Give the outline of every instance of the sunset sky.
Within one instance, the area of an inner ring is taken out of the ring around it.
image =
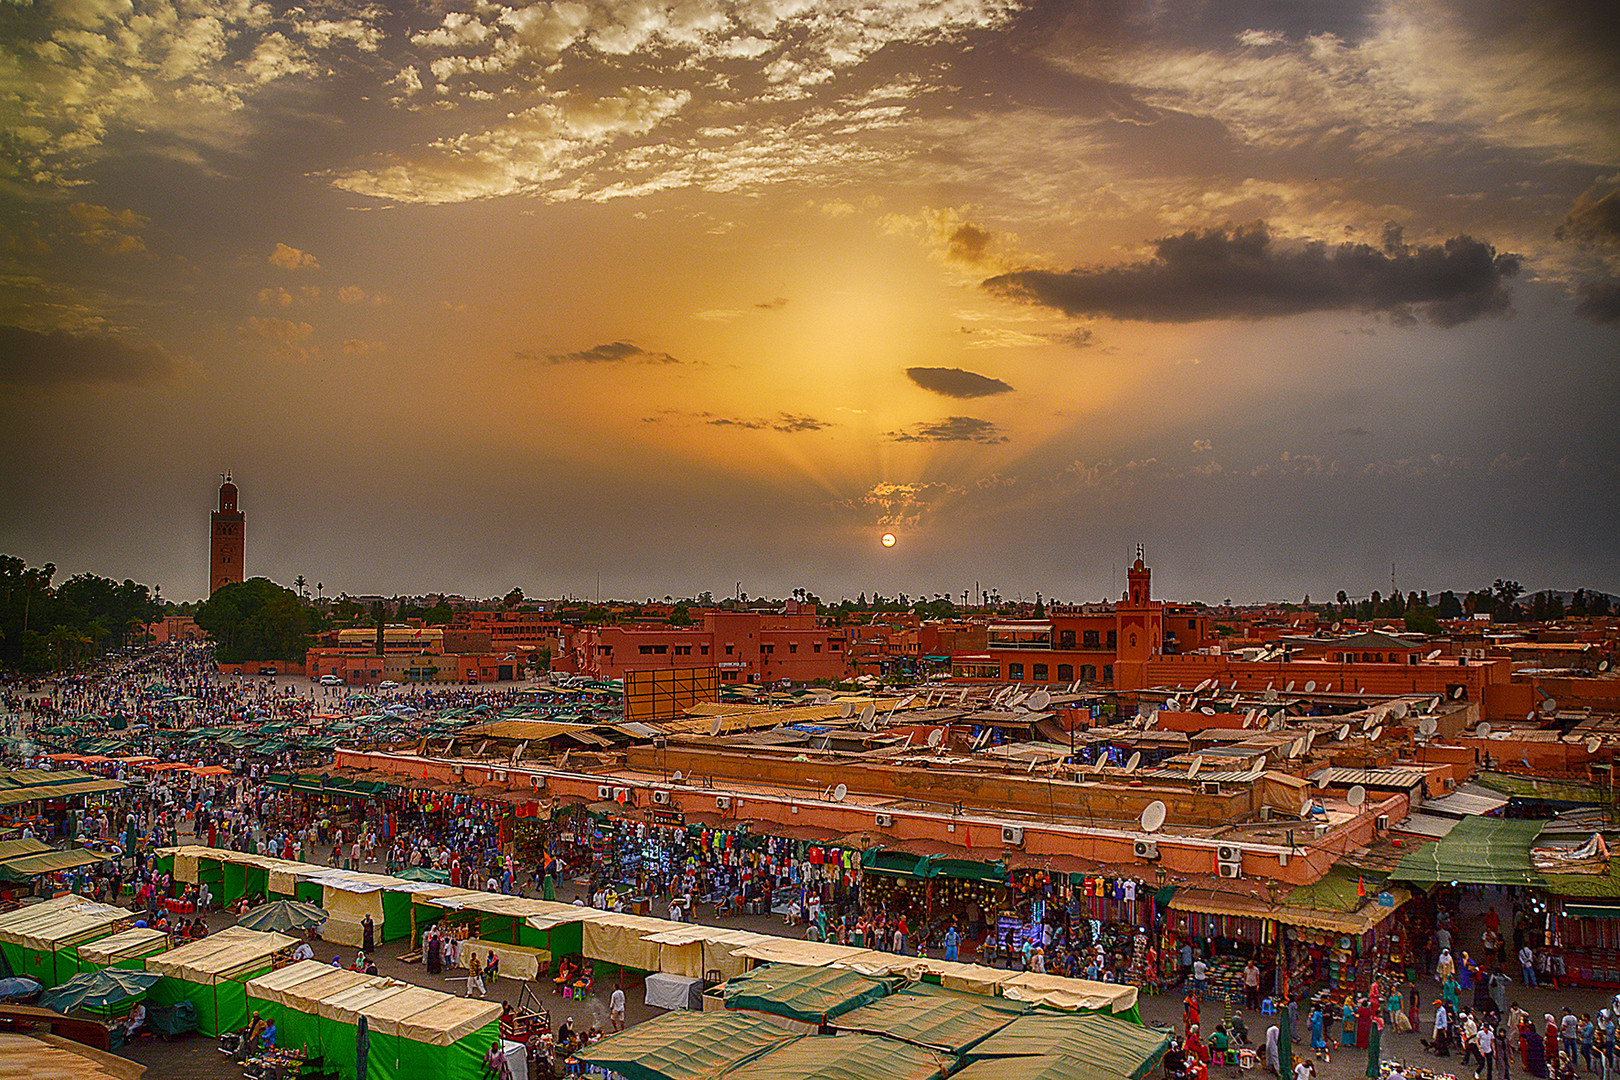
[[[997,591],[1081,601],[1117,594],[1134,543],[1146,544],[1158,595],[1215,602],[1389,590],[1477,587],[1508,575],[1533,588],[1620,587],[1620,31],[1611,4],[1526,0],[1496,3],[1020,3],[997,0],[304,4],[220,0],[0,0],[0,552],[157,585],[173,600],[205,592],[208,513],[224,469],[241,485],[249,573],[355,593],[457,592],[603,595],[866,593]]]

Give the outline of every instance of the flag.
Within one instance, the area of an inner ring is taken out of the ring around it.
[[[1365,897],[1366,891],[1362,875],[1358,874],[1357,895],[1359,897]]]

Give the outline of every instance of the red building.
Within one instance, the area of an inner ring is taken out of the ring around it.
[[[963,681],[1057,684],[1077,682],[1108,686],[1117,684],[1117,666],[1124,661],[1142,661],[1157,655],[1175,655],[1204,648],[1215,641],[1213,619],[1205,609],[1153,600],[1150,594],[1150,574],[1140,552],[1128,572],[1128,589],[1116,604],[1051,609],[1044,618],[992,623],[987,627],[985,652],[952,656],[952,678]]]
[[[238,491],[228,472],[219,490],[219,507],[211,516],[210,555],[210,594],[227,584],[244,581],[245,520],[237,505]]]
[[[756,684],[781,681],[808,682],[820,679],[840,680],[849,677],[848,641],[844,630],[820,625],[816,607],[790,602],[781,613],[705,611],[698,625],[691,627],[586,626],[574,635],[569,659],[571,670],[596,678],[621,679],[626,671],[712,667],[720,669],[722,684]]]

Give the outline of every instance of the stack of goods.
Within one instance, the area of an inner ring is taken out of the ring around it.
[[[1457,1080],[1455,1075],[1427,1068],[1420,1065],[1408,1067],[1404,1065],[1399,1066],[1409,1080]],[[1380,1080],[1387,1080],[1396,1066],[1401,1064],[1395,1061],[1386,1059],[1380,1061]]]
[[[252,1080],[291,1080],[299,1076],[305,1062],[305,1055],[302,1049],[280,1049],[272,1047],[250,1057],[244,1063],[244,1074]]]
[[[1208,964],[1205,995],[1206,999],[1211,997],[1232,1001],[1243,1001],[1243,982],[1244,960],[1233,957],[1210,960]]]

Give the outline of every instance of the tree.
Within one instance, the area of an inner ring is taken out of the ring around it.
[[[688,607],[684,602],[674,606],[668,620],[671,626],[690,626],[692,622]]]
[[[1440,619],[1458,619],[1463,617],[1464,613],[1463,606],[1451,590],[1441,592],[1435,615]]]
[[[215,642],[217,659],[226,663],[274,660],[301,661],[309,647],[309,628],[303,604],[294,592],[265,578],[255,578],[222,586],[198,607],[194,617],[201,628],[208,632]]]
[[[522,603],[524,599],[524,595],[521,588],[514,587],[503,599],[503,606],[510,610]]]
[[[300,575],[295,578],[294,587],[301,597],[307,596],[307,581],[303,575]]]

